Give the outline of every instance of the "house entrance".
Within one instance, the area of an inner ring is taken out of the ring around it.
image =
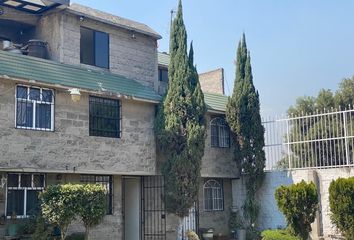
[[[142,234],[142,240],[166,240],[166,214],[164,200],[164,180],[163,176],[150,176],[142,178],[142,187],[141,198],[142,214],[141,218],[142,228],[141,230]]]
[[[125,177],[123,182],[124,210],[124,240],[136,240],[140,239],[140,210],[141,210],[140,206],[141,182],[140,178],[134,177]]]

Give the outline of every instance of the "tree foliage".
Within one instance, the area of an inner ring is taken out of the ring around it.
[[[106,192],[103,186],[90,184],[85,185],[77,184],[66,184],[64,185],[53,185],[48,187],[45,191],[40,194],[42,214],[45,220],[46,220],[51,224],[59,227],[61,231],[61,239],[64,240],[66,237],[68,227],[73,220],[80,218],[84,223],[86,230],[86,235],[85,237],[87,240],[89,229],[96,225],[101,221],[105,214],[105,196]],[[45,231],[41,227],[38,231]]]
[[[341,165],[346,164],[346,160],[343,156],[343,151],[344,140],[339,138],[343,137],[345,131],[351,131],[354,127],[352,122],[347,122],[347,129],[345,127],[343,114],[332,114],[308,118],[295,118],[290,121],[291,127],[289,136],[284,136],[289,138],[291,142],[301,142],[294,144],[290,144],[291,152],[290,160],[291,158],[292,167],[303,167],[324,166]],[[298,98],[295,105],[288,108],[288,115],[291,117],[300,117],[313,114],[343,109],[346,107],[353,106],[354,102],[354,77],[350,79],[345,79],[340,83],[337,91],[333,94],[331,90],[322,89],[315,98],[307,96]],[[320,142],[319,144],[303,142],[309,140],[326,139],[337,138],[331,140]],[[287,156],[285,160],[278,164],[286,167],[288,165]],[[351,119],[353,116],[352,112],[346,114],[347,119]],[[354,148],[353,143],[349,141],[349,150]]]
[[[331,218],[332,222],[343,234],[347,240],[354,239],[354,177],[346,179],[340,178],[331,182],[329,189],[329,200],[331,212]]]
[[[89,234],[90,229],[95,226],[99,224],[102,220],[106,213],[106,191],[102,185],[96,184],[87,184],[81,186],[80,193],[80,199],[78,208],[79,208],[78,214],[82,220],[86,229],[85,234],[85,239],[88,240]]]
[[[311,232],[311,225],[314,221],[316,216],[316,212],[318,208],[318,196],[315,184],[311,182],[312,183],[307,184],[304,180],[297,184],[293,184],[289,186],[281,186],[275,190],[275,197],[278,206],[280,210],[284,215],[288,224],[289,230],[297,236],[304,240],[307,240],[310,232]]]
[[[205,131],[205,119],[206,107],[204,101],[204,97],[199,83],[198,74],[193,62],[193,48],[191,44],[189,56],[187,54],[187,34],[183,20],[182,5],[180,0],[177,14],[172,24],[170,43],[169,86],[162,102],[159,107],[155,124],[155,128],[158,144],[167,160],[164,163],[162,171],[165,178],[166,194],[166,208],[168,212],[176,214],[181,218],[187,215],[189,210],[197,199],[198,189],[200,178],[200,171],[201,159],[204,153]]]
[[[236,76],[233,93],[228,101],[226,111],[226,119],[233,133],[235,142],[235,159],[238,164],[239,168],[242,172],[247,174],[246,183],[247,195],[244,206],[244,216],[248,219],[249,227],[254,228],[258,216],[259,206],[255,199],[255,195],[262,183],[264,176],[265,158],[265,154],[263,150],[264,144],[264,129],[261,123],[259,95],[254,86],[251,64],[250,54],[247,49],[245,36],[244,34],[238,46],[236,66]]]

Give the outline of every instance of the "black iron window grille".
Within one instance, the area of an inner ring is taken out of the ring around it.
[[[43,191],[45,184],[45,174],[9,173],[7,176],[7,193],[6,216],[10,217],[15,214],[17,218],[22,218],[34,215],[39,212],[39,203],[38,194]]]
[[[113,138],[121,138],[121,111],[120,113],[121,108],[120,101],[118,100],[102,98],[98,97],[90,96],[89,101],[89,135],[92,136],[108,137]]]
[[[230,147],[230,130],[228,125],[224,118],[218,117],[217,118],[213,118],[210,123],[211,127],[211,146],[213,147],[226,148]]]
[[[223,182],[215,179],[210,179],[205,182],[203,187],[204,203],[204,210],[207,211],[220,211],[224,210],[224,203],[223,186]]]
[[[53,90],[35,87],[32,87],[19,85],[16,89],[16,128],[29,129],[35,130],[50,131],[54,131],[54,97]]]
[[[107,206],[106,213],[107,215],[111,215],[113,212],[113,208],[112,204],[113,200],[113,189],[112,176],[106,175],[80,175],[80,181],[81,183],[90,184],[99,184],[103,186],[106,190],[106,208]]]

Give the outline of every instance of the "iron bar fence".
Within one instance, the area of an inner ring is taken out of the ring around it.
[[[304,114],[297,116],[290,116],[283,118],[264,118],[262,122],[265,129],[265,141],[266,171],[288,169],[319,168],[324,168],[354,166],[354,109],[350,109],[340,110],[333,109],[315,113],[310,115]]]

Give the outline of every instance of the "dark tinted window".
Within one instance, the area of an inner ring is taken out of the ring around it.
[[[109,39],[108,34],[101,32],[95,32],[95,65],[99,67],[105,68],[109,68]]]
[[[159,81],[166,82],[168,82],[168,71],[169,70],[160,68],[159,71]]]
[[[80,48],[80,57],[81,63],[87,64],[90,65],[94,65],[94,31],[91,30],[86,28],[81,28]]]
[[[92,65],[104,68],[109,68],[109,35],[106,33],[93,30],[81,27],[80,51],[80,57],[81,63]]]

